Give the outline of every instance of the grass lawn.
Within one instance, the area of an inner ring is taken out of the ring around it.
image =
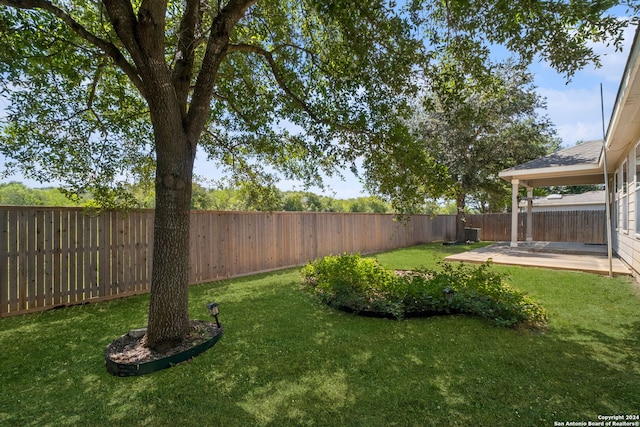
[[[103,350],[117,336],[145,324],[148,295],[0,320],[0,425],[159,426],[280,426],[284,425],[353,426],[553,426],[555,422],[598,421],[598,415],[640,414],[640,291],[629,279],[604,277],[583,273],[495,266],[511,275],[510,283],[532,295],[549,310],[549,330],[540,335],[492,326],[477,318],[450,316],[399,321],[361,317],[332,310],[316,303],[300,287],[297,269],[195,286],[190,291],[191,318],[207,319],[206,302],[220,302],[220,318],[226,333],[212,349],[185,364],[143,377],[114,378],[104,368]],[[432,244],[376,255],[385,267],[402,269],[432,265],[444,256],[467,248]]]

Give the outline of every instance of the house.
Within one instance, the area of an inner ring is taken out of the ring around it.
[[[531,201],[534,188],[555,185],[605,184],[608,194],[608,211],[611,248],[624,262],[631,266],[636,277],[640,274],[640,57],[640,33],[637,29],[620,85],[604,143],[600,141],[590,141],[500,172],[499,176],[512,183],[512,214],[516,218],[512,221],[511,246],[517,246],[518,188],[523,187],[527,188],[527,215],[531,215],[533,206]],[[527,229],[527,240],[531,238],[531,230]],[[531,221],[527,221],[529,228]]]
[[[532,212],[541,212],[574,211],[605,211],[605,190],[596,190],[578,194],[551,194],[547,196],[539,197],[533,197],[532,204]],[[519,205],[520,212],[526,212],[528,200],[521,200]]]

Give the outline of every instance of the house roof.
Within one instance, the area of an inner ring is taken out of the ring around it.
[[[602,140],[595,140],[579,144],[517,166],[501,171],[498,175],[506,180],[511,181],[516,178],[524,185],[535,187],[541,187],[555,185],[565,185],[598,184],[604,182],[603,169],[600,161],[603,147]]]
[[[553,167],[562,167],[589,164],[598,164],[602,150],[602,140],[589,141],[569,148],[558,151],[546,156],[518,165],[510,169],[517,170],[523,170],[544,168]]]

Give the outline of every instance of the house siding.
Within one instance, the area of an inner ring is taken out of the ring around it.
[[[633,269],[633,273],[636,278],[640,277],[640,233],[637,232],[636,221],[636,202],[637,194],[636,190],[639,178],[636,172],[636,148],[638,141],[634,144],[631,144],[630,148],[626,155],[617,166],[615,172],[620,181],[624,171],[621,169],[626,166],[628,174],[626,198],[623,194],[622,189],[619,184],[615,191],[615,203],[616,205],[614,211],[618,214],[612,219],[615,229],[615,235],[612,243],[613,249],[619,257]],[[623,223],[623,214],[625,200],[626,202],[626,223]]]

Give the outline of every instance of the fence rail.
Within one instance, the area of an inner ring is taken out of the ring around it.
[[[0,207],[0,317],[48,309],[57,306],[109,299],[146,292],[150,288],[154,212],[150,210],[131,212],[106,211],[99,215],[87,215],[82,209],[55,208]],[[455,237],[455,218],[451,216],[436,217],[414,216],[406,224],[394,221],[393,215],[363,214],[278,212],[274,213],[194,211],[191,216],[190,267],[190,283],[194,284],[298,265],[320,256],[348,252],[371,253],[433,241],[450,240]]]

